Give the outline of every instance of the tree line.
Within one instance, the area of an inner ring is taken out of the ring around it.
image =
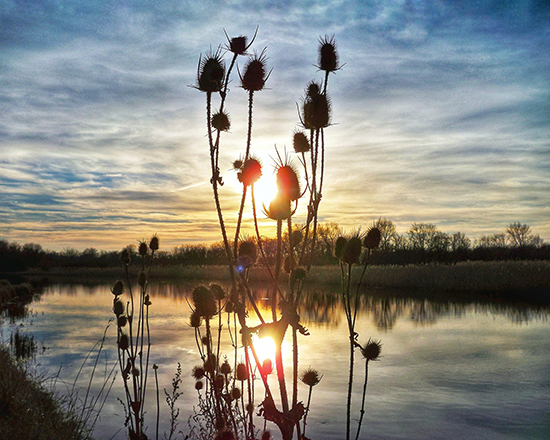
[[[533,232],[529,225],[518,222],[511,223],[503,232],[490,235],[484,235],[473,241],[460,231],[451,234],[440,231],[436,225],[429,223],[413,223],[405,233],[398,233],[392,220],[381,218],[371,225],[379,229],[381,233],[380,249],[371,256],[371,264],[397,264],[452,263],[471,260],[484,260],[488,261],[518,259],[535,260],[550,259],[550,245]],[[101,251],[94,248],[88,248],[82,251],[70,248],[59,251],[44,250],[40,244],[29,243],[23,245],[5,240],[0,240],[0,272],[16,272],[32,269],[48,270],[55,268],[105,268],[120,266],[120,251]],[[226,263],[223,242],[210,244],[190,244],[178,246],[169,251],[161,250],[156,254],[156,264],[163,266],[186,265],[218,265]],[[318,246],[313,259],[313,264],[320,265],[337,264],[338,260],[334,256],[334,244],[339,236],[345,235],[341,227],[335,223],[325,223],[318,226]],[[262,248],[268,260],[275,258],[277,245],[276,240],[272,238],[265,238],[262,243]],[[136,254],[136,246],[127,246],[131,256]],[[353,233],[361,235],[361,230]],[[300,230],[300,224],[295,227]]]

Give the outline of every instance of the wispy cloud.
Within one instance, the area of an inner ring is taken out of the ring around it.
[[[472,236],[497,232],[513,221],[527,222],[546,239],[550,239],[549,211],[550,169],[549,7],[542,2],[440,2],[339,0],[306,2],[271,1],[129,2],[40,1],[2,2],[0,8],[0,104],[3,112],[0,121],[0,238],[41,244],[57,249],[69,246],[115,248],[156,232],[170,245],[220,239],[209,186],[209,169],[203,96],[193,88],[199,54],[224,42],[223,28],[231,35],[252,35],[258,23],[257,51],[268,46],[269,66],[274,68],[266,89],[256,95],[253,148],[268,165],[275,146],[290,149],[292,130],[299,124],[296,106],[309,80],[322,77],[316,70],[318,36],[335,34],[344,69],[331,77],[329,85],[334,111],[333,126],[327,129],[327,179],[321,208],[324,218],[352,229],[383,216],[393,219],[402,232],[414,221],[432,221],[448,232],[462,231]],[[246,95],[233,80],[228,108],[232,118],[232,131],[225,136],[221,160],[226,185],[221,189],[230,219],[238,204],[238,185],[230,164],[244,150]]]

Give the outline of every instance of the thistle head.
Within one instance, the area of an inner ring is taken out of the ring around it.
[[[381,342],[376,340],[370,339],[369,339],[364,347],[361,347],[361,352],[364,358],[368,361],[374,361],[378,359],[380,355],[381,351]]]
[[[159,239],[157,235],[154,235],[151,239],[149,244],[149,248],[154,252],[158,250],[159,248]]]
[[[303,372],[300,376],[300,380],[305,384],[310,387],[316,386],[320,381],[322,377],[317,370],[310,368],[309,368]]]
[[[236,55],[243,55],[247,51],[254,41],[257,35],[258,27],[257,27],[254,35],[249,44],[248,39],[244,34],[237,37],[229,38],[224,29],[224,32],[228,41],[226,48],[228,50]]]
[[[194,367],[193,366],[192,372],[191,374],[194,379],[198,380],[202,379],[205,375],[205,370],[203,367],[203,366],[198,365]]]
[[[214,283],[209,285],[210,290],[214,296],[215,299],[219,301],[224,299],[226,295],[226,293],[221,285]]]
[[[251,264],[256,263],[257,255],[257,251],[256,244],[250,239],[242,241],[239,245],[238,254],[239,257],[247,257]]]
[[[321,85],[313,80],[306,86],[306,95],[303,101],[302,108],[302,113],[301,118],[305,129],[319,129],[327,127],[330,123],[331,104],[326,94],[321,92]]]
[[[138,253],[142,256],[146,256],[148,252],[148,246],[146,242],[145,241],[141,241],[139,244],[138,249]]]
[[[264,48],[260,54],[256,54],[249,59],[245,65],[244,69],[244,73],[241,78],[241,84],[244,89],[253,92],[262,90],[269,76],[266,67],[267,58],[265,54],[266,49]]]
[[[124,293],[124,283],[120,280],[115,283],[115,284],[111,289],[111,291],[116,298]]]
[[[328,72],[334,72],[340,68],[339,63],[338,54],[336,46],[334,35],[330,37],[326,36],[324,38],[320,38],[319,43],[319,59],[317,67],[321,70]]]
[[[225,111],[221,111],[214,114],[211,119],[211,123],[213,128],[219,131],[227,132],[230,128],[230,121],[229,116]]]
[[[282,196],[292,201],[298,200],[301,196],[301,190],[297,172],[292,164],[288,161],[284,165],[282,164],[276,168],[276,180],[278,191]]]
[[[238,363],[236,369],[236,379],[239,381],[244,381],[248,379],[248,370],[245,363]]]
[[[278,193],[275,197],[270,203],[268,209],[266,209],[264,204],[264,214],[269,218],[273,220],[285,220],[289,218],[293,213],[291,209],[291,203],[290,199]]]
[[[195,312],[201,317],[209,319],[217,313],[217,307],[214,296],[211,290],[204,286],[199,286],[195,288],[192,294],[193,303],[195,308]]]
[[[368,230],[368,231],[363,240],[363,246],[371,250],[378,248],[380,244],[381,240],[381,232],[379,228],[374,226]]]
[[[129,265],[131,260],[129,248],[126,248],[122,250],[120,255],[120,259],[123,264],[123,265],[127,266]]]
[[[199,60],[199,64],[197,76],[197,88],[201,91],[210,93],[222,91],[225,73],[225,65],[219,48],[215,52],[211,50],[203,59],[202,55]]]
[[[293,147],[295,152],[298,153],[305,153],[309,151],[310,150],[310,146],[309,141],[307,137],[303,131],[295,131],[293,135]]]
[[[241,170],[238,174],[238,178],[240,182],[244,184],[245,186],[249,186],[257,181],[261,177],[262,173],[262,166],[259,160],[255,158],[249,158],[242,164]]]
[[[341,236],[339,237],[338,237],[335,243],[334,252],[335,257],[342,261],[343,258],[345,249],[347,244],[347,240],[345,237]]]
[[[357,235],[348,240],[345,248],[343,256],[342,261],[348,264],[357,264],[360,262],[361,252],[361,248],[362,244],[360,239]]]

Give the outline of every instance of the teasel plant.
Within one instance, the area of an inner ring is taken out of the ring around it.
[[[309,335],[308,330],[301,325],[298,310],[299,299],[312,263],[312,256],[315,250],[319,207],[322,195],[325,160],[325,129],[331,125],[331,107],[327,89],[329,75],[341,69],[334,37],[324,37],[319,40],[317,68],[325,74],[323,80],[310,82],[298,107],[299,129],[293,133],[293,147],[298,161],[276,150],[274,162],[277,190],[275,198],[261,209],[265,216],[276,222],[277,234],[276,258],[273,264],[267,259],[258,220],[259,214],[254,187],[264,171],[264,166],[254,153],[252,146],[254,104],[259,92],[263,90],[271,74],[266,49],[250,54],[249,50],[257,35],[258,28],[251,41],[245,36],[227,38],[227,44],[200,57],[195,88],[205,94],[207,135],[210,155],[211,184],[231,281],[229,294],[217,302],[213,300],[209,314],[202,314],[194,293],[190,326],[195,327],[198,349],[203,365],[195,370],[201,373],[197,385],[202,404],[199,419],[208,421],[213,433],[231,432],[231,438],[256,438],[253,415],[254,405],[254,380],[259,379],[263,386],[262,400],[258,407],[258,415],[277,426],[284,440],[290,440],[295,434],[302,439],[300,422],[306,413],[304,405],[298,398],[298,334]],[[243,154],[232,164],[242,188],[241,197],[232,242],[224,216],[220,189],[224,184],[219,161],[222,138],[231,125],[228,109],[229,84],[236,69],[240,86],[247,94],[247,128]],[[263,317],[249,286],[249,274],[255,264],[264,264],[271,280],[269,317]],[[222,313],[228,315],[226,328],[233,346],[233,382],[238,384],[240,405],[232,404],[229,376],[222,373],[219,348],[222,335]],[[275,343],[275,366],[268,367],[261,362],[252,340],[269,335]],[[292,383],[287,387],[282,351],[283,340],[289,329],[292,334]],[[244,238],[242,233],[248,196],[250,194],[254,238]],[[307,213],[301,227],[295,227],[298,204],[303,200]],[[271,386],[267,378],[271,371],[277,376],[276,387]],[[237,379],[238,367],[247,371],[246,379]],[[283,272],[288,273],[288,286],[283,285]],[[201,286],[198,291],[207,296],[207,287]],[[249,324],[251,317],[260,323],[253,326]],[[230,56],[230,62],[226,64],[225,56]],[[216,319],[217,332],[213,330]]]
[[[149,308],[152,303],[148,292],[148,281],[155,253],[159,248],[159,239],[155,234],[149,242],[141,241],[138,247],[141,268],[137,281],[139,291],[135,293],[129,271],[131,260],[131,255],[128,248],[124,249],[120,256],[125,272],[125,282],[118,280],[110,290],[114,296],[113,303],[113,312],[116,318],[118,363],[122,377],[125,399],[125,412],[127,416],[125,422],[130,440],[147,440],[144,430],[145,401],[147,385],[151,344],[149,320]],[[124,301],[123,296],[127,290],[129,298]]]
[[[381,350],[381,342],[370,339],[363,347],[358,341],[359,335],[356,331],[357,314],[360,306],[360,290],[372,253],[379,247],[381,239],[381,231],[375,224],[368,229],[367,233],[363,236],[358,232],[349,237],[340,236],[335,242],[334,255],[338,258],[341,271],[341,290],[342,302],[347,321],[349,338],[349,368],[348,387],[346,407],[346,440],[350,440],[351,433],[352,398],[354,381],[355,351],[359,350],[365,360],[365,373],[360,414],[355,439],[358,440],[365,412],[365,405],[368,377],[368,365],[370,361],[378,360]],[[353,286],[353,266],[362,266],[360,274],[355,281],[355,286]]]

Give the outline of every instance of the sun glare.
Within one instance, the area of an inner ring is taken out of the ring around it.
[[[254,348],[258,356],[258,359],[262,362],[268,358],[272,360],[276,359],[275,358],[275,343],[271,337],[266,337],[260,338],[256,336],[253,339]]]
[[[273,199],[274,199],[277,192],[277,188],[275,175],[271,172],[266,172],[268,173],[263,174],[259,180],[254,184],[254,190],[256,201],[256,206],[261,209],[263,203],[267,208]]]

